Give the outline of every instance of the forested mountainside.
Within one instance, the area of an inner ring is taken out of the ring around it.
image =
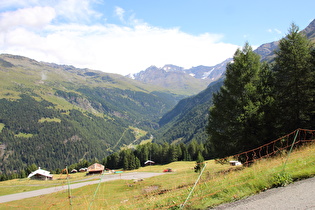
[[[5,173],[23,169],[29,164],[35,164],[47,169],[62,168],[66,165],[79,162],[80,160],[102,158],[126,145],[137,144],[143,139],[152,138],[152,133],[156,142],[187,143],[193,140],[203,142],[209,137],[205,131],[207,123],[209,107],[212,103],[212,94],[221,88],[224,77],[210,84],[207,89],[195,96],[183,100],[172,110],[179,100],[192,94],[184,89],[188,87],[183,84],[183,89],[159,87],[151,84],[145,84],[133,79],[114,74],[109,74],[88,69],[80,69],[70,66],[39,62],[25,57],[4,54],[0,56],[0,170]],[[314,21],[303,32],[313,40]],[[265,52],[269,45],[264,45],[257,49]],[[261,58],[272,56],[273,52],[269,49],[270,53],[265,53]],[[197,70],[189,73],[197,75]],[[277,45],[269,44],[272,48]],[[222,63],[219,67],[226,65]],[[271,61],[274,59],[265,59]]]
[[[219,86],[223,84],[224,75],[222,75],[221,82],[215,83],[211,83],[208,88],[195,96],[184,99],[178,103],[178,105],[174,107],[174,109],[164,115],[159,122],[161,127],[160,131],[157,135],[157,141],[178,142],[188,142],[194,139],[198,140],[200,142],[204,141],[208,138],[208,134],[206,134],[205,128],[207,124],[208,119],[209,109],[212,103],[212,94],[218,90]],[[261,56],[260,57],[261,61],[273,62],[275,57],[274,51],[278,48],[279,41],[275,41],[275,42],[264,44],[257,48],[254,52]],[[313,20],[305,29],[300,32],[305,34],[307,38],[314,42],[315,38],[315,20]],[[205,98],[205,100],[198,100],[198,98]]]
[[[205,139],[207,139],[207,135],[205,131],[206,126],[208,117],[208,110],[211,105],[213,93],[219,90],[223,83],[223,78],[210,84],[208,88],[203,91],[195,96],[187,98],[182,100],[176,105],[174,109],[164,115],[159,122],[161,127],[156,137],[156,141],[161,142],[167,142],[172,143],[173,141],[178,142],[188,143],[194,139],[198,142],[204,142]]]
[[[121,147],[127,145],[143,138],[149,138],[152,130],[158,127],[158,121],[160,117],[172,108],[183,96],[173,91],[146,85],[123,76],[85,69],[78,69],[72,66],[66,66],[40,62],[24,57],[4,54],[0,56],[0,168],[2,172],[18,170],[32,163],[48,169],[61,168],[68,164],[75,163],[82,159],[102,158],[114,151],[118,151]],[[143,134],[139,137],[139,131],[143,130]]]

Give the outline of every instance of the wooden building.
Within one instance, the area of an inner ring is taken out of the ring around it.
[[[92,164],[94,165],[89,166],[87,170],[88,174],[88,175],[95,174],[102,174],[104,170],[105,167],[101,164],[97,163]]]
[[[29,174],[28,178],[40,180],[51,180],[53,179],[53,175],[51,175],[49,171],[44,170],[39,167],[37,170]]]

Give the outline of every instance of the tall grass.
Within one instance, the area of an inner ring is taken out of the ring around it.
[[[172,168],[174,172],[136,182],[132,180],[118,180],[110,182],[105,182],[98,185],[92,185],[72,190],[71,204],[66,190],[48,195],[26,199],[18,201],[0,204],[0,209],[17,208],[60,209],[68,208],[85,209],[177,209],[181,207],[191,190],[199,174],[195,173],[193,169],[195,162],[176,162],[163,166],[150,166],[138,169],[138,172],[143,171],[160,172],[166,168]],[[273,187],[285,185],[286,181],[303,179],[315,175],[315,145],[309,145],[298,149],[291,153],[289,157],[284,153],[275,158],[265,159],[256,162],[250,167],[234,167],[227,165],[216,164],[213,160],[207,161],[206,169],[188,201],[183,209],[203,209],[225,203],[241,199],[268,189]],[[94,190],[99,187],[96,195]],[[288,160],[284,169],[284,163]]]

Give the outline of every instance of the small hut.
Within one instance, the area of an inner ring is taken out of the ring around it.
[[[77,173],[78,171],[76,169],[72,169],[70,173]]]
[[[87,170],[87,168],[81,168],[80,167],[79,172],[86,172]]]
[[[51,180],[53,179],[53,175],[51,175],[49,171],[44,170],[39,167],[37,170],[29,174],[28,178],[40,180]]]
[[[89,166],[87,170],[88,174],[88,175],[95,174],[102,174],[104,170],[105,167],[101,164],[97,163],[92,164],[94,165]]]
[[[235,166],[242,165],[242,163],[238,161],[229,161],[229,162],[231,166]]]
[[[154,161],[148,160],[143,164],[147,166],[148,165],[154,165],[156,163]]]

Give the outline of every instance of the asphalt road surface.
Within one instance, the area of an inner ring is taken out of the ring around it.
[[[9,201],[19,200],[32,197],[48,194],[64,190],[68,190],[68,185],[63,185],[65,186],[59,186],[48,188],[32,191],[1,196],[0,197],[0,203],[11,202]],[[140,172],[139,172],[134,172],[130,173],[124,173],[108,175],[104,175],[102,178],[101,182],[105,182],[120,179],[131,180],[135,179],[135,180],[148,178],[154,176],[163,175],[163,173]],[[81,187],[88,185],[97,184],[101,181],[99,180],[94,180],[96,181],[91,181],[80,183],[71,183],[70,188],[73,189]],[[96,176],[92,177],[90,178],[96,178],[94,177]]]
[[[213,209],[220,210],[243,210],[247,209],[254,210],[289,210],[293,209],[306,210],[315,210],[315,177],[293,183],[285,187],[274,188],[242,200],[237,201],[232,203],[221,205]]]
[[[315,177],[312,178],[296,182],[285,187],[274,188],[261,193],[236,202],[221,205],[213,209],[220,210],[243,210],[247,209],[254,210],[289,210],[293,209],[306,210],[315,210]],[[60,186],[27,192],[12,194],[10,195],[0,196],[0,203],[8,202],[52,193],[68,189],[67,186]],[[134,172],[135,173],[127,173],[108,175],[103,176],[102,182],[110,181],[118,179],[127,179],[127,180],[148,178],[154,176],[162,175],[163,173]],[[100,182],[98,180],[81,183],[71,184],[71,189],[78,188],[87,185],[96,184]]]

